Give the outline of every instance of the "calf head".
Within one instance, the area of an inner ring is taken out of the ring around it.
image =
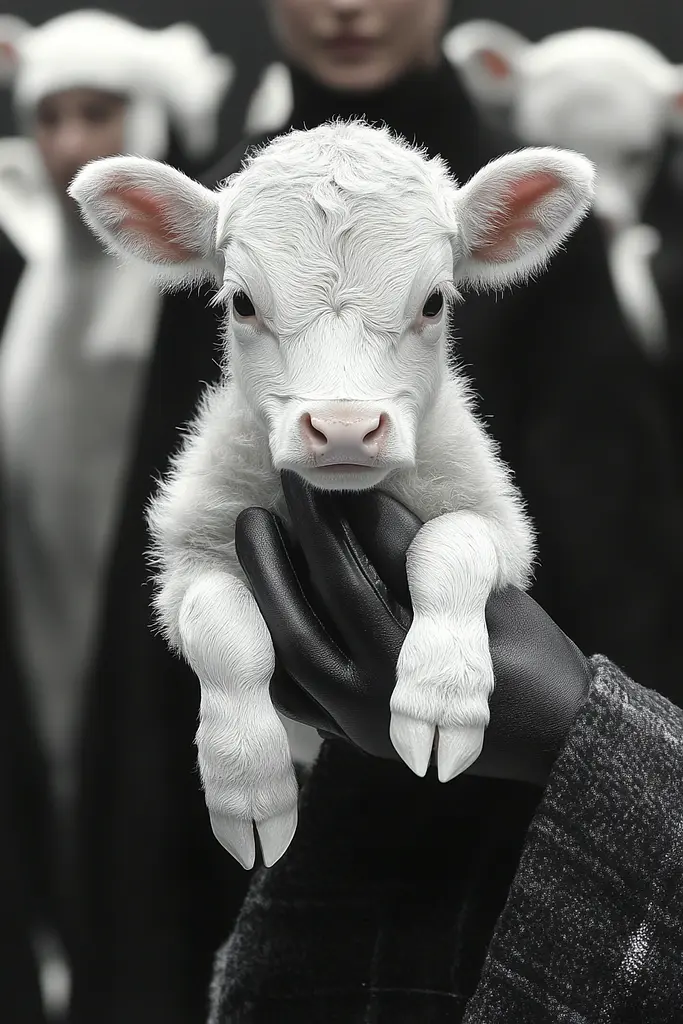
[[[389,472],[414,465],[418,434],[448,373],[447,339],[448,307],[462,285],[498,288],[539,268],[586,213],[592,197],[593,173],[590,163],[579,155],[549,149],[529,150],[502,157],[481,170],[468,184],[458,189],[440,159],[430,160],[384,131],[356,122],[328,124],[307,132],[290,132],[260,151],[220,188],[212,192],[165,165],[135,158],[110,158],[87,165],[70,187],[88,223],[113,252],[152,263],[170,286],[211,278],[219,285],[218,300],[225,304],[227,360],[232,376],[267,434],[274,467],[296,471],[315,486],[327,489],[363,489],[378,484]]]
[[[595,211],[616,227],[637,222],[644,199],[658,166],[666,135],[683,130],[683,69],[671,64],[659,51],[635,35],[611,30],[584,28],[553,34],[535,44],[506,26],[485,19],[460,24],[447,35],[445,47],[475,99],[487,108],[507,109],[509,124],[524,144],[565,146],[586,154],[598,170]]]

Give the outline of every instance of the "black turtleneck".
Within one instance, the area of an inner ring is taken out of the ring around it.
[[[488,145],[487,160],[495,148],[474,110],[453,67],[444,58],[436,68],[421,68],[414,70],[380,90],[358,92],[331,89],[317,82],[300,69],[291,69],[294,103],[291,125],[296,128],[312,128],[333,117],[346,119],[363,115],[371,123],[384,123],[411,142],[426,147],[431,156],[442,155],[458,178],[469,178],[481,166],[480,151]]]
[[[455,177],[462,183],[469,179],[481,166],[498,153],[515,147],[515,143],[493,137],[486,125],[482,124],[450,63],[444,58],[436,67],[415,69],[381,89],[372,91],[338,90],[324,85],[299,68],[290,67],[293,92],[293,108],[289,123],[282,128],[310,129],[334,118],[348,119],[363,116],[372,124],[385,124],[411,142],[426,147],[431,156],[441,155],[448,163]],[[235,155],[244,151],[244,143],[205,177],[206,183],[220,181],[235,170]]]

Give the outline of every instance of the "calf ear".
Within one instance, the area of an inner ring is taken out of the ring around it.
[[[674,73],[670,98],[669,103],[669,121],[672,129],[678,136],[683,135],[683,66],[679,66],[674,69]]]
[[[216,242],[219,203],[217,195],[170,166],[151,160],[133,157],[113,157],[90,162],[76,176],[67,191],[78,205],[87,224],[108,250],[127,259],[141,260],[152,266],[159,281],[171,286],[212,278],[220,279]]]
[[[498,158],[482,169],[456,194],[455,209],[457,224],[453,241],[456,280],[482,287],[499,287],[524,278],[541,268],[586,215],[591,205],[594,193],[595,173],[591,161],[577,153],[550,148],[527,149]]]
[[[0,15],[0,83],[7,84],[13,81],[21,61],[20,49],[21,39],[31,31],[31,26],[21,18],[11,15]]]
[[[525,37],[504,25],[490,20],[475,20],[456,26],[446,34],[443,44],[445,54],[457,69],[467,89],[478,103],[497,106],[509,104],[514,97],[517,85],[517,69],[522,56],[532,45]]]

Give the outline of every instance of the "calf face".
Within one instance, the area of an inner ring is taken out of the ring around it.
[[[267,436],[275,469],[293,469],[316,486],[328,489],[361,489],[376,485],[391,471],[414,465],[418,432],[448,371],[446,350],[448,307],[462,285],[497,288],[540,267],[587,212],[593,193],[593,169],[583,156],[551,149],[527,150],[495,160],[459,189],[440,160],[430,160],[384,131],[355,122],[329,124],[308,132],[292,132],[268,145],[218,191],[209,191],[165,165],[133,158],[114,158],[89,164],[75,179],[70,190],[92,228],[113,251],[154,264],[168,284],[214,278],[226,310],[226,344],[230,371]]]

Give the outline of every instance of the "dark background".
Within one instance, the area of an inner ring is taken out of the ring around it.
[[[491,17],[504,22],[523,32],[531,39],[539,39],[550,32],[587,25],[632,31],[659,47],[671,60],[683,62],[683,3],[679,0],[454,0],[452,22],[478,17]],[[264,64],[274,56],[268,36],[262,0],[163,0],[117,0],[102,6],[111,11],[122,14],[150,27],[162,27],[180,19],[194,22],[207,34],[216,48],[229,54],[237,64],[238,75],[226,108],[222,130],[226,148],[233,143],[238,135],[247,101]],[[34,24],[69,10],[98,5],[85,2],[72,4],[43,0],[17,0],[17,5],[4,11],[17,14]],[[0,134],[12,132],[12,123],[9,100],[6,94],[0,103]]]

